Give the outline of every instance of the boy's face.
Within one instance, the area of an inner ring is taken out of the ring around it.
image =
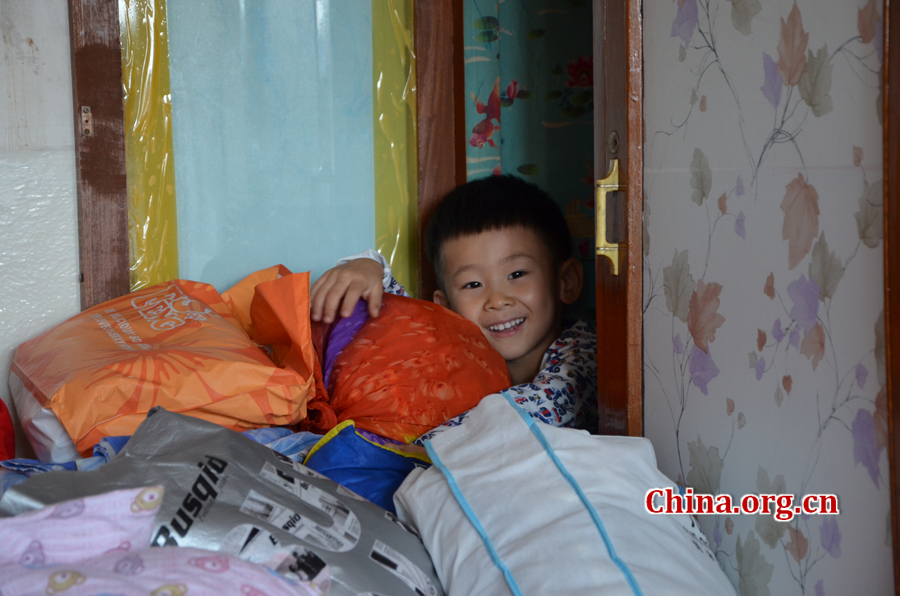
[[[562,304],[560,271],[554,266],[552,254],[540,236],[533,230],[521,227],[489,231],[445,241],[441,248],[443,267],[442,275],[445,292],[437,290],[434,300],[478,325],[489,342],[506,360],[513,380],[516,384],[532,380],[548,347],[561,333],[561,314]]]

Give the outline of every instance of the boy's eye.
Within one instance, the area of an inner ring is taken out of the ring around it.
[[[517,279],[525,275],[527,273],[524,271],[515,271],[509,275],[509,279]]]
[[[481,287],[481,283],[479,282],[474,281],[468,283],[463,286],[463,289],[476,289],[480,287]]]

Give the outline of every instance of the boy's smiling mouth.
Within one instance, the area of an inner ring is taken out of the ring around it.
[[[521,326],[525,320],[524,316],[519,318],[513,319],[505,322],[492,325],[487,327],[492,333],[504,336],[514,334]]]

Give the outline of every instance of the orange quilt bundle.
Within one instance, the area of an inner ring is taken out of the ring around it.
[[[477,405],[484,396],[509,388],[511,382],[505,360],[488,343],[479,329],[470,321],[434,303],[386,294],[379,317],[367,321],[337,357],[330,380],[330,405],[338,423],[352,419],[357,427],[399,441],[410,442],[422,434]]]
[[[153,406],[198,417],[238,431],[261,426],[291,425],[306,417],[306,403],[314,394],[313,376],[314,356],[308,324],[294,330],[294,348],[285,368],[278,368],[250,338],[245,330],[250,322],[247,304],[258,282],[290,273],[281,266],[260,272],[233,289],[234,296],[224,298],[209,284],[177,280],[137,291],[87,310],[18,347],[11,370],[20,389],[14,397],[36,451],[52,452],[38,424],[27,419],[54,414],[81,453],[86,455],[103,436],[131,435]],[[301,280],[295,286],[307,289],[305,294],[291,297],[299,308],[308,310],[308,273],[289,276]]]

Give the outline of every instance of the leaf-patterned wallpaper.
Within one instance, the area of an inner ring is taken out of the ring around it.
[[[798,517],[785,524],[769,516],[701,516],[700,522],[723,568],[743,596],[804,594],[827,595],[890,593],[892,580],[883,303],[881,114],[882,5],[874,0],[661,0],[644,3],[645,159],[644,250],[645,434],[653,441],[662,471],[698,491],[739,496],[751,493],[837,493],[841,514]]]

